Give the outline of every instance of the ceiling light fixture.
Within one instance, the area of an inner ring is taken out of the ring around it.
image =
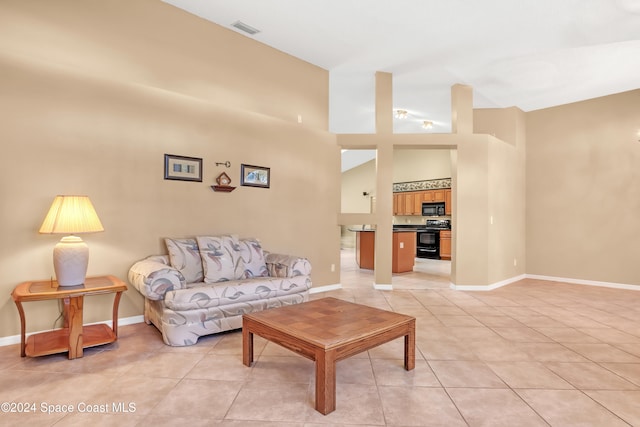
[[[408,117],[408,113],[406,110],[398,109],[400,110],[396,110],[395,117],[395,118],[400,119],[405,119]]]
[[[422,128],[427,129],[431,129],[433,126],[433,122],[426,120],[424,122],[423,120]]]

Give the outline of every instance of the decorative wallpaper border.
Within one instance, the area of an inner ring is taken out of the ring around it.
[[[418,181],[395,183],[393,185],[393,192],[402,192],[415,191],[435,189],[447,188],[451,188],[451,178],[444,178],[442,179],[434,179],[430,180]]]

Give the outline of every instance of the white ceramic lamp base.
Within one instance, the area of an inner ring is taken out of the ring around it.
[[[87,245],[79,236],[66,236],[55,246],[53,254],[54,269],[57,281],[59,286],[74,286],[84,284],[87,270],[89,255],[89,250]]]

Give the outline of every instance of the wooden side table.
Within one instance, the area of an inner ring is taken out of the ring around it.
[[[64,352],[68,352],[69,360],[82,357],[84,348],[110,343],[117,340],[118,314],[118,307],[122,292],[127,290],[126,284],[115,276],[107,276],[87,277],[83,285],[59,287],[56,281],[29,281],[19,284],[11,293],[20,315],[21,327],[21,357],[29,356],[33,357]],[[25,313],[22,306],[23,302],[48,300],[61,299],[64,304],[64,326],[60,329],[34,334],[25,341],[26,331]],[[84,296],[115,293],[113,311],[112,328],[105,324],[83,325],[83,308]]]

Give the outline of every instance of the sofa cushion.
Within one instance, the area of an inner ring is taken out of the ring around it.
[[[188,289],[166,292],[164,303],[169,309],[179,311],[213,307],[223,307],[230,304],[280,297],[307,291],[311,286],[311,279],[307,276],[298,276],[290,278],[258,278],[237,280],[213,284],[202,283],[189,285]]]
[[[239,240],[240,254],[242,258],[244,266],[244,271],[242,275],[243,278],[261,277],[265,277],[269,276],[265,260],[265,256],[262,247],[257,239],[249,238]]]
[[[170,263],[172,267],[180,271],[184,277],[187,283],[201,282],[204,280],[203,265],[196,239],[176,239],[166,238],[165,242],[168,251]]]
[[[311,271],[311,263],[305,258],[284,254],[280,254],[265,252],[265,259],[270,277],[292,277],[300,275],[310,275]]]
[[[244,272],[244,267],[240,251],[239,242],[237,236],[233,235],[224,235],[220,236],[198,236],[197,238],[204,271],[204,283],[212,283],[233,280],[241,278]]]

